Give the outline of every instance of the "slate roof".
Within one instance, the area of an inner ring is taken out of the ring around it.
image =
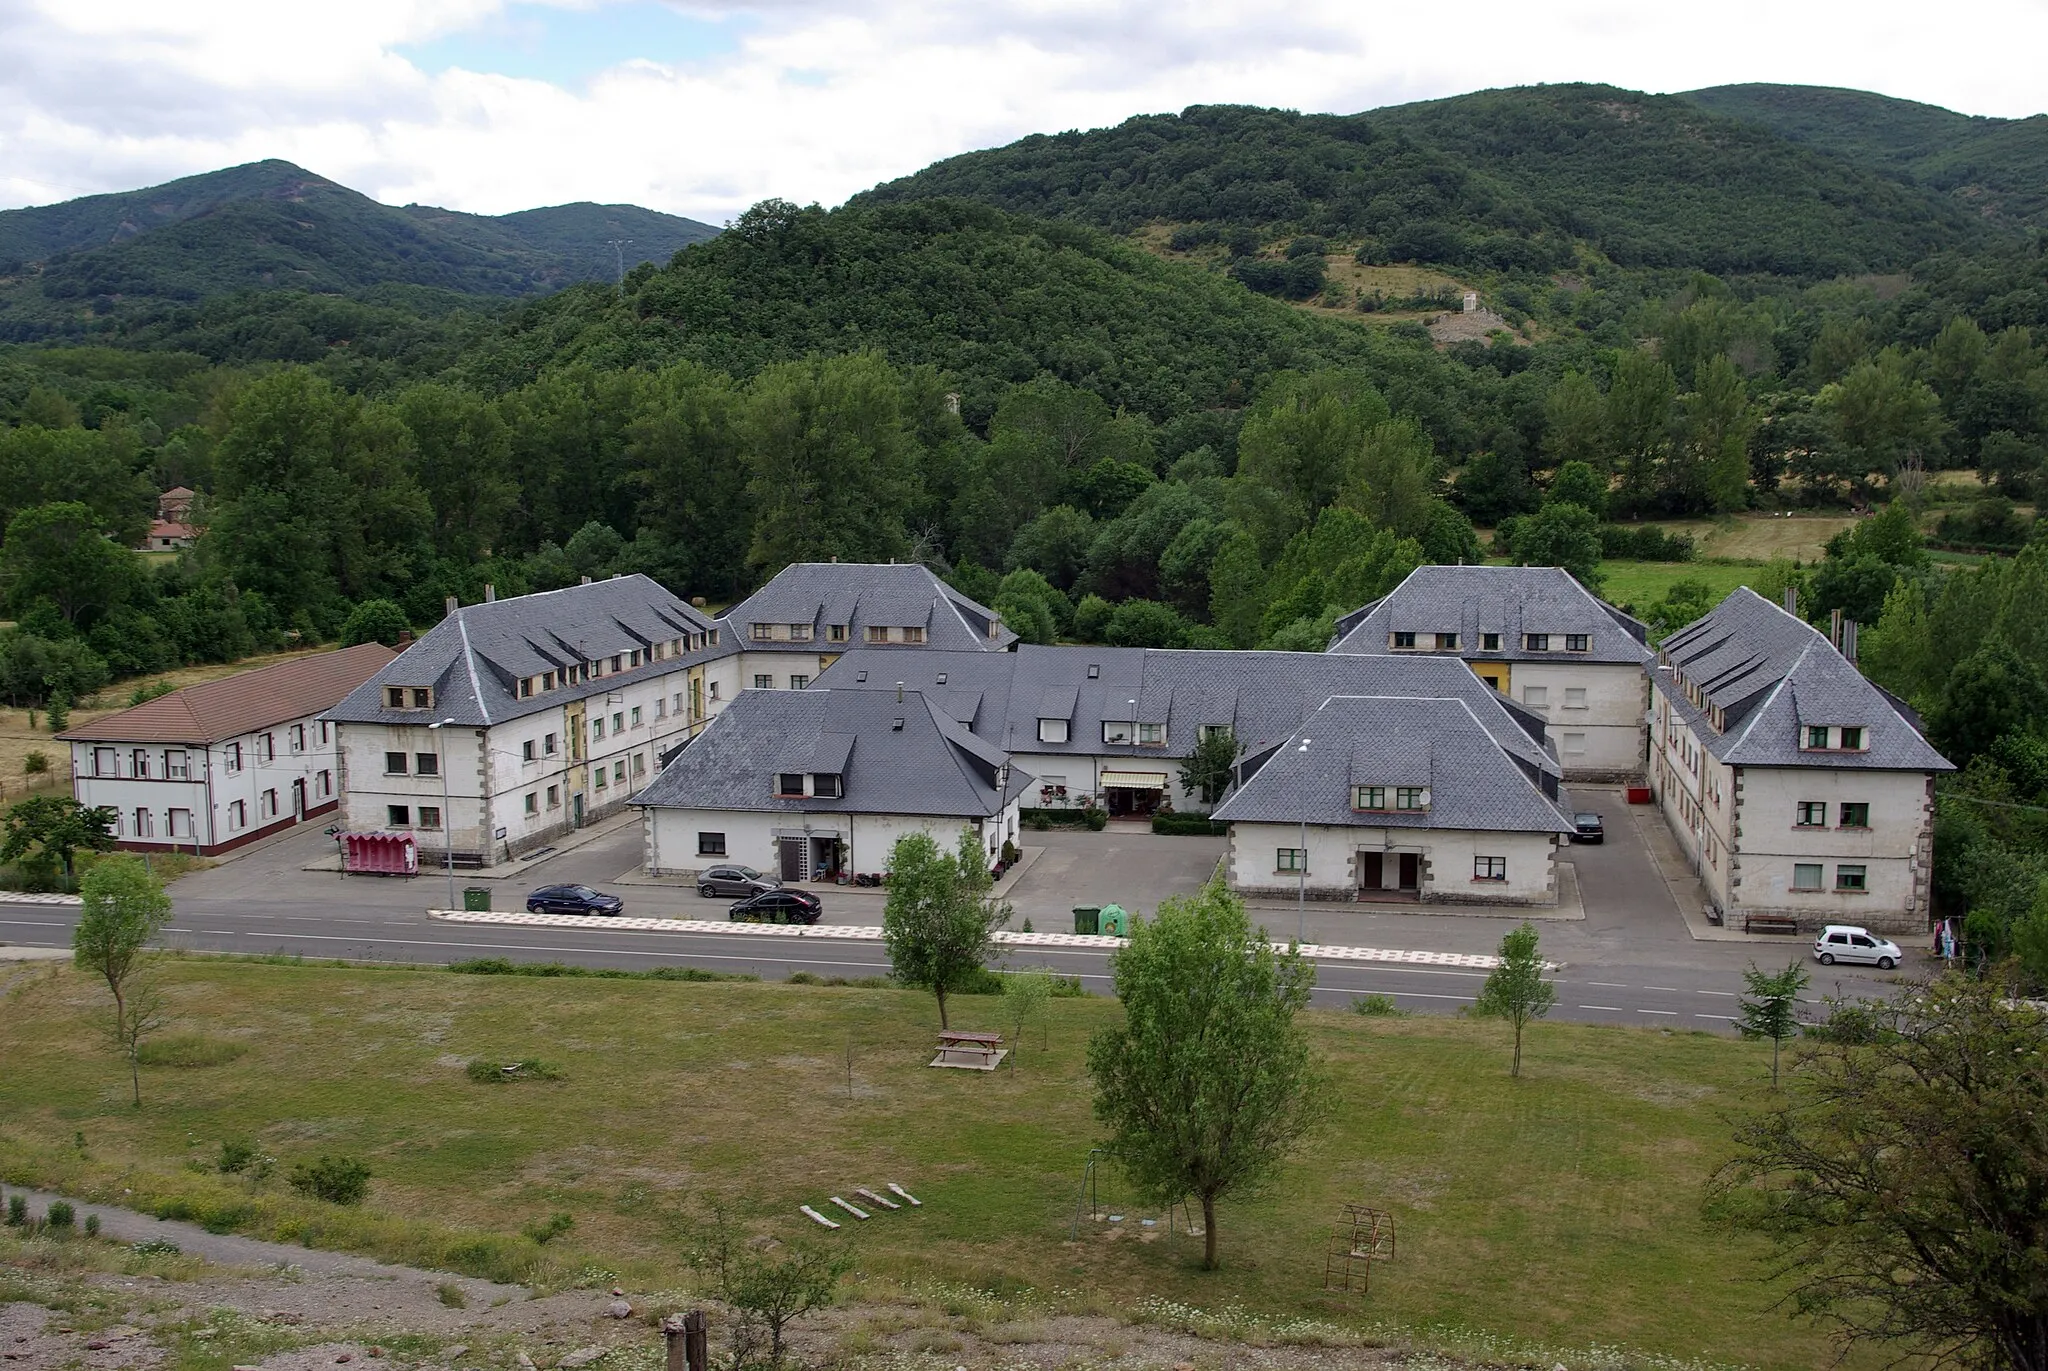
[[[397,656],[391,648],[372,643],[301,657],[184,688],[61,733],[60,740],[206,744],[227,740],[326,711]]]
[[[1657,662],[1645,667],[1654,684],[1715,758],[1732,765],[1927,771],[1953,770],[1884,691],[1865,678],[1818,630],[1747,587],[1739,587],[1706,615],[1666,638]],[[1865,728],[1867,747],[1861,752],[1803,751],[1801,730],[1808,725],[1857,726]],[[1688,684],[1707,708],[1689,697]],[[1707,710],[1719,712],[1719,729]]]
[[[905,686],[923,692],[980,736],[1011,752],[1161,759],[1191,756],[1203,725],[1229,725],[1248,759],[1275,748],[1333,694],[1427,695],[1465,700],[1502,748],[1532,770],[1558,774],[1558,764],[1544,747],[1544,721],[1501,697],[1456,657],[1297,653],[1261,651],[1147,649],[1025,645],[1005,654],[859,649],[848,652],[817,678],[811,689]],[[1102,742],[1103,721],[1129,721],[1165,723],[1165,746],[1121,746]],[[1068,719],[1068,742],[1039,741],[1040,718]]]
[[[1571,826],[1565,815],[1522,772],[1463,699],[1378,696],[1337,696],[1326,701],[1285,741],[1268,763],[1221,804],[1211,816],[1221,821],[1569,834]],[[1418,813],[1353,811],[1352,786],[1367,785],[1427,785],[1430,807]]]
[[[1456,632],[1461,646],[1440,654],[1475,661],[1585,661],[1636,665],[1650,659],[1645,625],[1593,595],[1561,568],[1535,567],[1430,565],[1417,568],[1386,596],[1340,618],[1330,652],[1389,655],[1391,633],[1413,631],[1419,635]],[[1585,633],[1590,639],[1588,652],[1565,653],[1557,637]],[[1523,646],[1525,634],[1552,634],[1551,651],[1529,651]],[[1482,633],[1500,633],[1500,650],[1481,651]],[[1432,639],[1418,638],[1425,645],[1400,651],[1420,655],[1436,651]]]
[[[863,644],[868,626],[925,628],[926,647],[952,650],[1001,651],[1017,641],[1015,633],[1001,626],[998,614],[947,585],[927,567],[914,563],[864,564],[862,563],[792,563],[747,599],[727,610],[720,622],[728,625],[731,646],[748,651],[827,652]],[[813,633],[809,641],[751,639],[752,624],[810,625]],[[848,633],[844,642],[828,641],[827,630],[830,625],[847,625]]]
[[[706,647],[520,698],[519,680],[678,639],[689,642],[713,629],[710,619],[647,577],[635,574],[527,595],[459,607],[323,717],[340,722],[422,723],[423,711],[388,709],[383,692],[386,685],[435,688],[433,718],[453,718],[458,724],[485,727],[535,713],[730,653],[730,643]]]
[[[967,732],[919,692],[892,689],[862,690],[744,691],[631,802],[646,807],[798,813],[850,813],[990,817],[1024,792],[1034,779],[1010,766],[1001,750]],[[777,773],[835,770],[844,777],[843,798],[776,798]]]

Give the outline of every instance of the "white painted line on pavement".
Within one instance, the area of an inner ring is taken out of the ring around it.
[[[74,906],[83,905],[81,896],[49,893],[0,892],[0,903],[39,905],[67,905]]]
[[[1670,1016],[1676,1016],[1678,1012],[1654,1009],[1644,1009],[1638,1008],[1636,1012],[1644,1014]]]
[[[1600,988],[1632,988],[1625,984],[1613,983],[1585,982],[1589,985]]]
[[[1645,988],[1652,991],[1658,991],[1672,993],[1683,993],[1681,989],[1676,987],[1646,986]]]
[[[1628,1012],[1627,1010],[1620,1007],[1585,1004],[1578,1005],[1578,1008],[1584,1010],[1595,1010],[1611,1012]]]
[[[1732,998],[1737,997],[1737,992],[1729,992],[1713,990],[1699,990],[1694,993],[1714,996]]]
[[[1722,1021],[1729,1022],[1738,1022],[1736,1016],[1701,1014],[1696,1014],[1692,1016],[1701,1019]]]
[[[0,920],[0,927],[69,927],[65,923],[57,921]]]

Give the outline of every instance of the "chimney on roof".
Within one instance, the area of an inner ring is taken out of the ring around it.
[[[1856,664],[1858,655],[1858,638],[1859,626],[1854,619],[1844,621],[1842,655],[1852,664]]]
[[[1798,591],[1796,586],[1787,586],[1783,598],[1783,605],[1786,612],[1796,617],[1798,613],[1797,604]]]
[[[413,635],[410,628],[404,628],[399,631],[396,641],[396,646],[401,652],[413,642]]]
[[[459,606],[459,600],[455,595],[451,594],[445,598],[445,613],[450,616],[456,612]]]
[[[592,578],[587,574],[581,576],[579,584],[586,585],[591,584]]]
[[[486,583],[484,590],[484,603],[494,603],[496,598],[494,584],[490,583]]]
[[[899,680],[896,684],[898,703],[902,703],[904,699],[904,682]]]
[[[1841,651],[1843,640],[1843,613],[1840,607],[1830,610],[1830,617],[1829,640],[1837,651]]]

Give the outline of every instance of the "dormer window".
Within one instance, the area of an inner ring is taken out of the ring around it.
[[[432,688],[391,686],[386,688],[386,707],[397,709],[431,709],[434,705]]]
[[[804,773],[781,773],[777,775],[776,798],[802,798],[804,794]]]
[[[1353,809],[1359,811],[1384,811],[1387,807],[1387,788],[1383,786],[1353,786]]]
[[[1590,635],[1584,634],[1566,634],[1565,639],[1565,650],[1571,652],[1585,652],[1590,650]]]
[[[812,625],[792,623],[788,627],[788,637],[791,642],[809,642],[812,637]]]
[[[847,626],[843,624],[832,624],[827,626],[827,640],[835,643],[844,643],[847,639]]]
[[[1416,634],[1412,632],[1394,632],[1391,636],[1391,646],[1396,649],[1413,649],[1416,645]]]
[[[772,631],[771,626],[765,623],[752,623],[749,630],[750,638],[754,641],[763,642],[772,640]]]
[[[1864,749],[1864,730],[1860,727],[1843,727],[1840,731],[1840,746],[1843,750],[1852,751],[1859,751]]]
[[[387,708],[402,709],[406,707],[406,694],[403,687],[387,687],[385,692]]]
[[[1069,719],[1061,718],[1041,718],[1038,722],[1038,741],[1049,743],[1065,743],[1069,741],[1070,735]]]
[[[1164,744],[1165,727],[1163,723],[1141,723],[1137,725],[1138,744],[1158,746]]]
[[[1458,633],[1437,633],[1435,637],[1435,645],[1438,650],[1454,651],[1458,649],[1460,640]]]
[[[865,630],[865,641],[871,643],[886,643],[888,639],[888,629],[884,626],[868,626]]]
[[[1429,802],[1429,793],[1426,787],[1397,787],[1395,791],[1395,806],[1397,810],[1413,812],[1427,810]]]
[[[1533,633],[1525,635],[1525,650],[1541,652],[1550,650],[1550,635],[1546,633]]]
[[[1481,647],[1483,651],[1499,651],[1501,647],[1501,635],[1495,631],[1481,634]]]
[[[1135,727],[1133,723],[1125,721],[1106,721],[1102,724],[1102,739],[1105,744],[1128,745],[1134,741]]]
[[[1829,730],[1827,726],[1807,726],[1805,747],[1810,750],[1823,750],[1828,747],[1829,739]]]
[[[812,795],[817,798],[843,798],[843,776],[836,773],[812,773]]]
[[[902,629],[902,639],[905,643],[914,644],[922,644],[925,640],[925,630],[923,626],[907,626]]]

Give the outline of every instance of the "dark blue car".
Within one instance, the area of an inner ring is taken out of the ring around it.
[[[526,900],[526,910],[531,913],[570,915],[616,916],[622,913],[623,903],[619,896],[603,893],[585,885],[567,884],[543,887],[532,892]]]

